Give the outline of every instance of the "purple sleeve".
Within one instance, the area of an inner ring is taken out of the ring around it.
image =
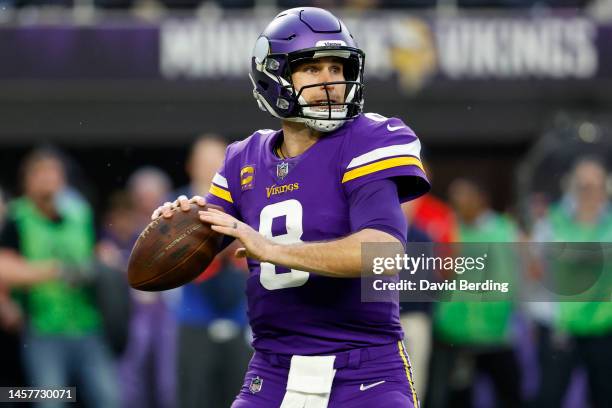
[[[234,200],[238,198],[231,192],[235,192],[235,186],[232,185],[233,178],[231,173],[228,169],[228,158],[232,153],[231,149],[233,145],[230,145],[226,150],[225,160],[222,166],[213,177],[209,191],[205,198],[208,203],[222,207],[224,211],[236,218],[241,219],[240,215]]]
[[[206,202],[215,205],[220,206],[223,210],[225,212],[231,215],[236,218],[240,219],[240,216],[236,210],[233,204],[209,192],[205,197]]]
[[[387,233],[398,239],[405,248],[407,239],[407,220],[401,208],[396,183],[388,179],[381,179],[365,184],[351,192],[349,196],[350,216],[351,230],[354,232],[367,228],[379,230]]]
[[[421,143],[413,130],[397,118],[388,118],[380,117],[373,121],[371,114],[366,114],[352,129],[351,137],[343,149],[341,162],[342,184],[347,195],[351,195],[353,191],[376,180],[387,179],[393,179],[397,186],[397,192],[400,202],[405,202],[416,198],[428,192],[430,188],[420,157]]]

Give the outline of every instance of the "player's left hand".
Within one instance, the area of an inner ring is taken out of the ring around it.
[[[199,211],[200,220],[204,222],[212,224],[211,228],[218,232],[235,238],[241,242],[244,247],[238,248],[235,252],[235,256],[239,258],[247,257],[266,262],[274,244],[257,231],[247,224],[240,221],[226,213],[212,208],[208,210]]]

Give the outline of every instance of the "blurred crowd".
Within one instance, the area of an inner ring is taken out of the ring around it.
[[[244,292],[247,266],[230,256],[232,248],[220,255],[194,282],[175,290],[159,293],[138,292],[127,288],[125,274],[130,249],[156,206],[179,195],[204,195],[224,156],[225,140],[214,135],[206,135],[195,141],[185,168],[191,183],[174,190],[169,177],[158,167],[142,167],[132,174],[123,188],[110,196],[99,226],[95,229],[92,211],[84,197],[68,183],[62,153],[51,148],[36,149],[25,158],[20,172],[21,193],[9,201],[5,195],[0,198],[0,345],[0,385],[78,386],[81,404],[88,407],[228,407],[242,384],[242,378],[251,353]],[[471,302],[403,303],[401,319],[415,376],[415,386],[424,407],[612,407],[612,397],[607,389],[612,373],[612,302],[525,303],[501,302]],[[514,217],[493,210],[487,184],[475,177],[459,176],[449,184],[445,200],[430,194],[402,206],[410,223],[409,242],[610,242],[612,238],[612,211],[609,201],[609,173],[601,158],[583,156],[568,167],[561,198],[556,202],[535,192],[527,229],[519,226]],[[586,273],[586,266],[572,266],[574,273]],[[500,263],[496,269],[508,268],[509,263]]]
[[[82,405],[88,407],[224,407],[230,405],[241,383],[251,352],[244,294],[247,264],[222,254],[192,283],[177,290],[158,293],[128,290],[126,272],[130,251],[139,234],[150,221],[151,214],[160,204],[180,194],[205,195],[215,172],[223,161],[226,145],[222,139],[210,135],[195,143],[186,167],[192,183],[173,191],[169,177],[157,167],[142,167],[130,176],[124,188],[111,195],[96,234],[92,210],[82,195],[68,184],[64,157],[61,152],[48,148],[36,149],[25,158],[20,173],[22,194],[9,202],[3,199],[0,205],[0,346],[0,384],[57,387],[68,384],[76,384]]]
[[[431,8],[439,6],[456,6],[464,8],[515,8],[538,7],[584,7],[595,1],[589,0],[308,0],[304,1],[290,0],[161,0],[157,1],[151,0],[0,0],[0,5],[15,7],[55,6],[68,7],[79,5],[94,5],[99,8],[126,9],[152,2],[169,9],[191,9],[206,5],[212,5],[227,9],[246,9],[261,6],[283,9],[302,6],[311,6],[327,8],[341,8],[362,10],[373,9],[396,9]]]

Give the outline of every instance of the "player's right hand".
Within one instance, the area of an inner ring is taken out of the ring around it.
[[[179,209],[186,212],[190,210],[190,206],[192,203],[203,207],[207,204],[204,198],[196,195],[189,199],[185,195],[181,195],[173,202],[167,202],[158,208],[152,213],[151,220],[154,220],[161,216],[165,218],[171,218],[173,214],[175,209]]]

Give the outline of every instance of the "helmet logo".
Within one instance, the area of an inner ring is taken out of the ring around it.
[[[321,40],[317,42],[315,46],[318,47],[331,47],[346,46],[345,42],[341,40]]]

